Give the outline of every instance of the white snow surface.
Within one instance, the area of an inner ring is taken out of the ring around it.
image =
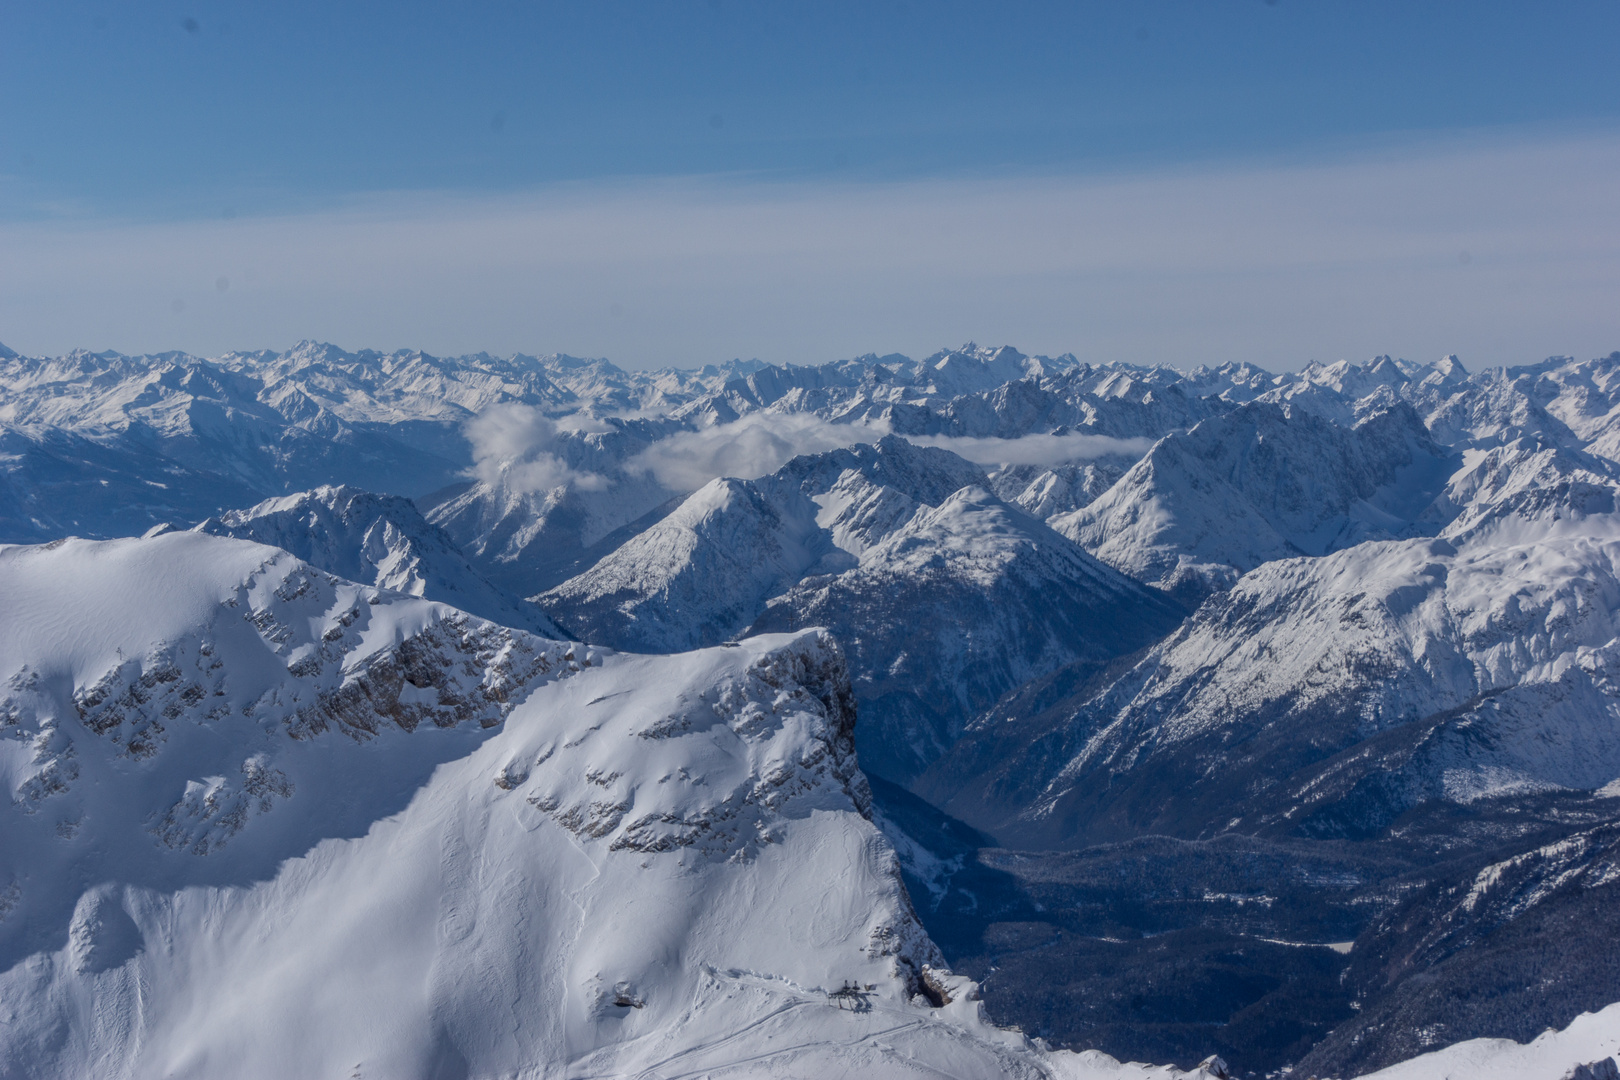
[[[0,675],[6,679],[1,749],[10,804],[0,859],[0,1077],[415,1076],[1045,1076],[1069,1062],[983,1021],[973,984],[939,970],[927,977],[953,1000],[936,1009],[912,991],[937,954],[914,919],[892,849],[863,812],[870,797],[851,753],[848,679],[835,644],[815,630],[677,656],[617,655],[510,631],[432,602],[332,578],[271,547],[190,532],[143,539],[0,548]]]
[[[861,555],[860,569],[901,575],[918,574],[926,567],[950,565],[957,579],[988,586],[1004,575],[1008,566],[1023,556],[1036,565],[1025,572],[1038,579],[1081,583],[1105,591],[1122,591],[1119,577],[1075,546],[1064,544],[1048,528],[1006,505],[982,487],[969,486],[954,493],[937,507],[925,507]]]
[[[748,627],[771,599],[807,577],[847,571],[921,514],[960,489],[984,481],[983,473],[965,459],[891,438],[794,459],[771,476],[755,480],[723,478],[706,483],[661,520],[613,550],[586,571],[536,597],[573,631],[586,639],[609,630],[603,642],[650,651],[670,651],[716,643]]]
[[[1363,1076],[1362,1080],[1562,1080],[1573,1068],[1620,1056],[1620,1002],[1596,1012],[1580,1014],[1563,1031],[1548,1031],[1525,1045],[1507,1039],[1476,1039],[1458,1043]]]
[[[1269,558],[1331,550],[1367,537],[1431,534],[1443,521],[1414,522],[1367,491],[1355,467],[1328,476],[1293,453],[1279,493],[1309,512],[1280,514],[1254,501],[1262,487],[1238,484],[1198,507],[1186,498],[1186,471],[1160,461],[1163,478],[1127,478],[1120,492],[1090,505],[1114,475],[1080,477],[1064,440],[1131,450],[1120,470],[1155,439],[1172,438],[1246,403],[1320,416],[1346,428],[1397,406],[1410,407],[1444,448],[1482,451],[1529,437],[1563,450],[1612,459],[1620,450],[1620,354],[1582,362],[1561,356],[1526,366],[1469,373],[1454,356],[1427,365],[1383,357],[1272,374],[1246,364],[1194,369],[1094,364],[967,344],[920,359],[870,355],[804,368],[739,361],[692,371],[624,371],[607,362],[558,355],[434,357],[419,351],[376,352],[303,341],[287,352],[230,353],[217,357],[76,352],[58,358],[0,357],[0,536],[29,543],[64,535],[125,536],[162,521],[188,522],[273,495],[335,482],[423,498],[423,515],[444,528],[484,575],[511,592],[530,596],[579,573],[625,538],[617,535],[703,479],[671,485],[639,468],[673,438],[708,437],[748,416],[774,432],[770,417],[813,424],[819,449],[837,442],[826,429],[863,424],[946,446],[1006,442],[1009,457],[1053,472],[1026,492],[995,489],[1141,580],[1207,592]],[[557,425],[558,438],[502,458],[467,445],[476,418],[509,408],[527,409]],[[119,493],[116,508],[94,498],[110,482]],[[1373,477],[1382,497],[1413,485],[1387,482]],[[456,484],[476,464],[477,481],[469,489]],[[759,475],[730,466],[713,475]]]

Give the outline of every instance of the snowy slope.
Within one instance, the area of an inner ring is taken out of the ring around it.
[[[905,522],[860,551],[856,566],[835,575],[810,576],[770,601],[755,630],[817,625],[830,627],[849,651],[864,722],[857,736],[866,766],[889,778],[908,780],[953,744],[967,720],[1024,681],[1080,660],[1097,664],[1150,643],[1176,625],[1183,613],[1174,603],[1105,566],[1050,529],[974,485],[955,492],[936,507],[922,506]]]
[[[602,555],[596,548],[617,534],[634,535],[639,521],[687,493],[668,490],[651,475],[627,464],[657,441],[685,428],[667,419],[573,417],[578,427],[561,428],[525,406],[512,406],[492,415],[518,429],[503,441],[514,444],[501,451],[482,444],[472,480],[440,490],[418,501],[426,518],[445,530],[483,575],[517,596],[528,596],[560,583]],[[469,442],[489,442],[469,429]],[[607,390],[608,400],[617,400],[616,391]]]
[[[1620,1058],[1620,1002],[1596,1013],[1583,1014],[1562,1031],[1548,1031],[1526,1045],[1503,1039],[1479,1039],[1462,1042],[1365,1075],[1364,1080],[1449,1080],[1466,1077],[1470,1080],[1567,1080],[1576,1068],[1587,1065],[1615,1064],[1614,1059]],[[1602,1072],[1592,1072],[1592,1080],[1601,1080]]]
[[[968,993],[942,1011],[909,998],[928,947],[865,814],[831,648],[798,628],[830,625],[849,654],[862,760],[902,780],[946,752],[921,789],[1007,839],[1064,846],[1149,832],[1373,841],[1442,806],[1465,847],[1485,806],[1603,787],[1620,774],[1612,664],[1620,599],[1620,355],[1470,372],[1457,360],[1313,364],[1298,372],[1089,364],[981,347],[783,367],[748,361],[693,371],[625,372],[602,360],[383,353],[306,343],[282,353],[25,358],[0,347],[0,540],[138,534],[155,522],[194,522],[293,551],[198,535],[0,552],[0,749],[14,816],[0,862],[0,1075],[157,1074],[268,1059],[284,1074],[483,1075],[542,1061],[551,1072],[871,1072],[919,1055],[949,1074],[1170,1075],[1100,1057],[1041,1056],[978,1023]],[[858,420],[932,441],[1109,436],[1123,455],[1084,463],[1029,451],[994,471],[901,441],[804,457],[760,480],[676,483],[645,470],[665,438],[717,446],[742,418],[787,440]],[[1474,909],[1422,909],[1458,928],[1512,924],[1513,889],[1573,888],[1610,871],[1560,849],[1501,870]],[[765,629],[790,635],[689,655],[638,658],[545,640],[520,597],[556,586],[551,599],[602,642],[673,651]],[[1167,640],[1125,661],[1176,623],[1180,612],[1018,511],[1057,523],[1130,575],[1198,594],[1231,585]],[[474,442],[474,418],[517,408],[551,436],[498,453]],[[1416,992],[1347,1022],[1450,1023]],[[823,991],[848,978],[871,983],[870,1012],[833,1008]],[[402,502],[318,484],[421,496],[428,526]],[[897,936],[889,956],[866,935],[877,925]]]
[[[1271,828],[1324,836],[1377,834],[1411,805],[1436,799],[1460,802],[1516,791],[1598,788],[1620,775],[1620,706],[1615,705],[1611,656],[1620,646],[1620,522],[1610,493],[1598,492],[1591,514],[1567,502],[1543,519],[1511,512],[1450,539],[1368,543],[1326,557],[1269,562],[1205,605],[1115,683],[1085,692],[1053,730],[1030,732],[1027,749],[993,767],[1001,782],[982,778],[948,805],[963,817],[1060,844],[1145,829],[1183,835]]]
[[[898,430],[919,433],[986,437],[1017,438],[1028,434],[1069,430],[1118,438],[1156,437],[1190,427],[1231,407],[1227,402],[1196,397],[1181,386],[1181,374],[1164,369],[1145,370],[1083,365],[1046,377],[1030,377],[931,404],[919,413],[898,413],[894,417]]]
[[[1598,455],[1556,447],[1538,438],[1524,438],[1490,448],[1464,450],[1459,467],[1450,477],[1441,495],[1422,516],[1427,521],[1443,524],[1446,536],[1464,536],[1505,516],[1552,525],[1563,516],[1562,512],[1611,495],[1620,485],[1620,467]]]
[[[716,480],[686,500],[681,507],[571,580],[536,598],[563,626],[582,638],[619,648],[666,651],[718,643],[747,629],[783,631],[814,625],[829,626],[849,647],[864,718],[860,750],[869,767],[893,778],[908,778],[950,746],[969,717],[1024,680],[1081,659],[1097,663],[1148,644],[1179,621],[1178,606],[1092,559],[1075,544],[989,494],[983,472],[955,455],[890,436],[878,443],[797,458],[771,476],[754,481]]]
[[[13,617],[0,628],[0,669],[7,673],[5,771],[13,802],[0,864],[5,900],[0,1076],[212,1076],[759,1075],[1044,1076],[1043,1056],[1020,1037],[985,1025],[969,983],[922,969],[938,957],[914,920],[890,849],[863,812],[869,796],[851,755],[848,681],[835,645],[814,632],[674,657],[619,656],[534,638],[471,619],[447,607],[333,579],[272,548],[198,533],[0,550],[0,590]]]
[[[196,531],[254,541],[287,550],[309,564],[345,579],[446,603],[499,624],[558,638],[564,636],[539,608],[503,593],[477,573],[441,530],[427,522],[409,500],[396,496],[381,496],[347,487],[327,487],[270,500],[203,521]]]
[[[24,453],[0,459],[0,472],[17,491],[0,506],[0,539],[35,539],[75,533],[101,536],[139,533],[161,521],[194,521],[225,508],[328,483],[418,497],[458,482],[474,460],[463,426],[492,407],[517,404],[558,414],[672,409],[723,382],[727,373],[624,372],[606,363],[561,356],[496,358],[481,354],[447,359],[416,352],[349,351],[306,341],[287,352],[234,353],[210,360],[177,353],[138,357],[80,351],[55,359],[0,356],[0,440],[18,444]],[[107,497],[102,480],[119,481],[101,457],[138,469],[148,487],[131,506]],[[62,514],[63,494],[73,510]]]
[[[1529,369],[1537,377],[1526,392],[1541,403],[1547,414],[1562,422],[1587,450],[1613,460],[1620,460],[1620,354],[1611,353],[1608,357],[1577,363],[1560,358]]]
[[[1146,441],[1176,434],[1248,402],[1280,404],[1348,426],[1405,401],[1446,447],[1487,448],[1530,436],[1561,448],[1614,457],[1618,355],[1580,362],[1564,358],[1471,374],[1453,357],[1428,366],[1382,357],[1365,364],[1338,362],[1274,376],[1244,364],[1194,370],[1080,362],[970,344],[922,359],[876,355],[804,367],[735,362],[691,371],[626,372],[605,361],[560,356],[436,357],[417,351],[375,352],[304,341],[286,352],[231,353],[210,359],[172,353],[136,357],[79,351],[55,359],[0,355],[0,439],[21,447],[0,458],[0,539],[35,540],[73,533],[96,536],[136,534],[162,521],[193,521],[232,506],[330,483],[433,500],[420,503],[427,517],[447,529],[486,577],[528,594],[564,580],[595,544],[698,483],[665,490],[619,468],[634,451],[627,444],[728,425],[746,416],[798,413],[829,423],[869,421],[899,433],[933,437],[1015,438],[1059,432]],[[584,424],[554,448],[593,481],[567,480],[561,490],[489,482],[482,457],[478,484],[465,486],[476,455],[465,430],[472,418],[513,405]],[[1034,495],[1024,505],[1054,514],[1057,504]],[[619,424],[619,434],[584,428]]]
[[[517,597],[531,595],[564,581],[624,540],[669,511],[680,497],[645,476],[620,476],[604,486],[585,489],[570,482],[536,489],[504,482],[504,478],[446,489],[422,500],[424,516],[458,544],[476,570]]]
[[[1071,513],[1089,504],[1113,486],[1134,462],[1117,456],[1091,462],[1061,465],[1053,469],[1040,469],[1032,467],[1003,469],[991,478],[994,489],[999,496],[1040,520],[1048,521],[1062,514]]]
[[[336,579],[273,547],[194,533],[172,533],[148,539],[0,548],[0,591],[8,617],[0,625],[0,659],[5,685],[4,772],[11,804],[7,858],[12,901],[3,928],[7,966],[65,929],[78,888],[92,885],[125,855],[138,858],[129,871],[162,881],[191,870],[258,875],[323,836],[366,827],[379,808],[400,807],[399,782],[469,748],[479,730],[499,724],[516,695],[539,680],[571,673],[565,645],[484,623],[445,606]],[[379,775],[366,764],[390,732],[420,730],[424,736],[404,743],[395,776]],[[346,785],[348,794],[328,804],[292,798],[297,788]],[[211,856],[207,863],[161,857],[163,850]],[[114,863],[78,872],[85,858],[105,856]]]
[[[624,648],[666,652],[717,644],[747,626],[765,597],[798,579],[825,550],[814,522],[814,506],[801,496],[784,507],[774,504],[753,482],[718,478],[687,498],[680,507],[646,531],[635,536],[584,573],[535,598],[569,630],[585,638]]]
[[[879,357],[872,355],[815,366],[759,366],[674,411],[672,415],[703,425],[728,423],[753,412],[809,412],[836,420],[873,419],[944,408],[957,399],[993,392],[1011,382],[1059,376],[1077,365],[1073,357],[1029,357],[1008,346],[989,348],[970,342],[959,348],[944,350],[917,361],[898,354]]]
[[[0,423],[36,437],[46,432],[71,433],[116,450],[160,456],[169,460],[153,481],[173,467],[270,494],[336,482],[412,496],[450,483],[466,460],[459,425],[473,413],[423,396],[418,407],[368,410],[343,405],[316,372],[296,382],[281,381],[256,358],[252,363],[211,362],[176,353],[147,358],[79,352],[53,360],[16,359],[0,362]]]
[[[670,651],[717,643],[744,630],[762,611],[766,601],[808,575],[837,572],[853,566],[859,554],[905,523],[924,505],[936,505],[965,484],[984,482],[983,472],[968,462],[943,450],[916,447],[901,438],[887,437],[876,443],[795,458],[771,476],[752,481],[724,478],[711,481],[651,527],[627,540],[580,574],[536,598],[568,629],[583,638],[627,649]]]
[[[1263,563],[1300,554],[1320,555],[1370,539],[1390,539],[1414,531],[1413,521],[1438,493],[1453,464],[1433,442],[1410,407],[1401,403],[1349,429],[1302,411],[1268,404],[1248,404],[1162,440],[1105,493],[1074,512],[1052,519],[1053,526],[1111,565],[1141,580],[1199,598]]]

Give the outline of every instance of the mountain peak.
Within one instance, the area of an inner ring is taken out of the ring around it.
[[[411,595],[443,602],[504,625],[560,638],[567,637],[536,606],[508,597],[478,573],[439,527],[427,522],[409,499],[377,494],[340,484],[282,496],[202,522],[194,531],[253,540],[287,550],[309,563],[338,576]]]

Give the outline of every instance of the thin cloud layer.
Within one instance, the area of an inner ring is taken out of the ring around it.
[[[887,421],[834,423],[808,413],[750,413],[734,422],[670,435],[626,460],[622,466],[629,474],[649,476],[670,492],[692,491],[719,477],[750,479],[771,474],[795,457],[876,441],[892,432]],[[489,407],[464,427],[476,462],[470,474],[486,483],[519,492],[539,492],[569,485],[581,490],[603,490],[610,482],[605,476],[571,466],[565,458],[569,434],[607,428],[603,422],[580,414],[552,420],[530,405],[507,403]],[[1153,443],[1149,438],[1124,439],[1076,432],[1061,434],[1036,434],[1014,439],[933,435],[905,435],[912,444],[943,448],[988,469],[1007,465],[1053,466],[1111,456],[1140,457]]]
[[[1603,355],[1620,345],[1620,212],[1612,182],[1620,170],[1620,131],[1552,139],[1506,136],[1440,145],[1432,141],[1314,163],[1245,163],[1135,175],[857,184],[765,183],[726,178],[567,187],[472,199],[406,193],[379,196],[340,210],[280,217],[139,224],[66,220],[0,224],[0,341],[28,353],[59,353],[75,347],[212,352],[323,339],[360,347],[605,355],[626,366],[699,365],[739,356],[808,364],[870,351],[924,354],[946,341],[1008,341],[1029,352],[1074,352],[1083,359],[1192,364],[1248,360],[1274,369],[1389,352],[1421,360],[1456,351],[1472,367],[1533,361],[1550,354]]]
[[[877,441],[892,432],[887,422],[834,423],[810,414],[761,413],[751,413],[731,423],[673,434],[623,462],[626,473],[649,476],[670,492],[692,491],[719,477],[751,479],[773,473],[794,457]],[[489,407],[464,427],[475,461],[471,474],[483,482],[519,492],[539,492],[569,485],[581,490],[603,490],[610,482],[600,474],[572,467],[565,458],[569,434],[606,427],[601,421],[580,415],[553,420],[527,404],[508,403]],[[933,435],[906,435],[913,444],[946,449],[986,468],[1011,465],[1053,466],[1111,455],[1141,456],[1152,445],[1150,439],[1125,439],[1071,432],[1063,434],[1037,434],[1014,439]]]

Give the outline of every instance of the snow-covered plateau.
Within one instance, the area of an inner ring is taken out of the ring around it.
[[[1338,362],[1275,375],[1252,366],[1138,367],[967,345],[920,359],[871,355],[805,368],[738,361],[696,370],[625,371],[602,359],[380,352],[305,342],[286,352],[22,357],[0,346],[0,769],[8,799],[0,842],[0,1077],[1041,1077],[1080,1080],[1606,1078],[1620,1038],[1620,354],[1468,371],[1459,360]]]

